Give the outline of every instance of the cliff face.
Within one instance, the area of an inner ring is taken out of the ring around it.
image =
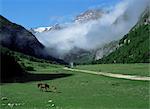
[[[100,48],[96,50],[95,55],[95,60],[98,60],[106,56],[107,56],[114,51],[119,47],[119,41],[113,41],[111,42],[107,44],[106,44]]]

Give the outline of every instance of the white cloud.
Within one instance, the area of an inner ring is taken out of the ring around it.
[[[119,3],[115,6],[111,10],[110,12],[102,16],[99,20],[95,21],[90,21],[86,23],[78,24],[73,23],[71,24],[66,24],[68,25],[67,28],[58,31],[54,31],[42,33],[38,34],[37,37],[41,43],[45,45],[48,48],[53,48],[55,51],[55,53],[58,53],[57,56],[62,55],[65,53],[66,53],[74,47],[77,47],[85,49],[93,49],[111,41],[120,39],[121,38],[135,25],[138,20],[139,17],[149,3],[150,3],[149,0],[124,0],[123,2]]]

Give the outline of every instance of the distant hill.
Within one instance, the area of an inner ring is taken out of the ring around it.
[[[142,15],[137,24],[131,29],[129,33],[122,38],[119,42],[119,47],[113,52],[99,60],[92,62],[95,63],[146,63],[150,62],[150,50],[149,45],[150,41],[149,36],[150,38],[150,16],[149,7]]]
[[[99,47],[96,49],[87,50],[79,48],[74,47],[71,51],[70,49],[70,52],[65,55],[63,55],[65,56],[61,58],[67,62],[74,62],[76,64],[90,64],[94,61],[98,60],[106,56],[107,56],[118,48],[119,44],[119,41],[112,41],[112,42],[104,44],[103,46]]]
[[[73,48],[67,53],[62,56],[58,57],[68,63],[73,62],[76,64],[88,64],[92,62],[96,55],[97,57],[98,55],[99,54],[95,55],[95,54],[97,50],[89,50],[89,51],[87,50],[75,47]],[[80,14],[74,18],[73,22],[78,24],[79,22],[80,24],[85,23],[91,21],[97,20],[101,18],[105,13],[103,10],[99,9],[90,9]],[[40,34],[41,34],[52,31],[58,31],[62,29],[66,28],[65,25],[57,24],[52,26],[46,27],[31,28],[29,31],[31,31],[36,37]],[[50,50],[55,52],[56,50],[52,48],[52,49]],[[109,51],[105,49],[105,50],[103,51],[108,53]],[[52,55],[56,53],[51,52]],[[109,49],[111,48],[106,47]]]
[[[92,51],[90,51],[83,49],[75,47],[66,54],[62,57],[61,58],[67,62],[70,63],[70,62],[74,62],[74,64],[89,64],[93,61],[94,57],[94,54],[95,52],[91,50]]]

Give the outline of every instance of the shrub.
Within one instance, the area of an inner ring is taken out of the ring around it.
[[[35,71],[33,67],[29,66],[28,66],[24,68],[26,69],[24,70],[31,71]]]

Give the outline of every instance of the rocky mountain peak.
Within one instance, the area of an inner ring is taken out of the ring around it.
[[[77,16],[76,17],[74,21],[77,23],[82,23],[92,20],[96,20],[100,18],[100,16],[101,18],[104,13],[101,9],[90,9],[92,10],[88,10],[81,14]]]

